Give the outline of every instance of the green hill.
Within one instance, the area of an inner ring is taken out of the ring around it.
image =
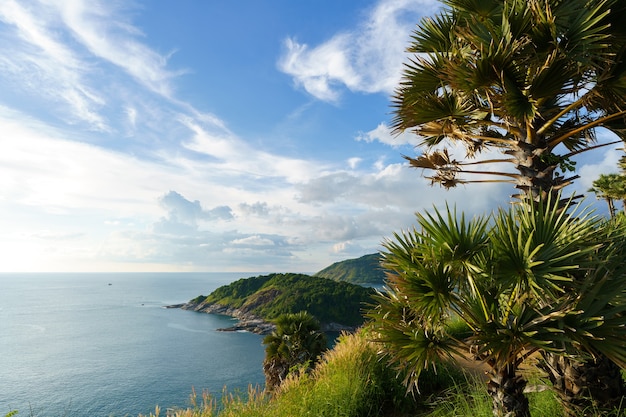
[[[382,285],[385,277],[384,271],[380,265],[380,255],[376,253],[363,256],[359,258],[337,262],[318,272],[313,276],[328,278],[337,281],[344,281],[359,284]]]
[[[191,300],[189,304],[194,305],[195,310],[200,311],[211,305],[218,305],[238,310],[241,313],[254,315],[268,321],[275,319],[284,313],[293,313],[305,310],[312,314],[322,323],[336,323],[348,326],[360,326],[363,322],[361,311],[366,303],[371,301],[372,289],[345,282],[339,282],[324,278],[300,274],[286,273],[288,274],[273,274],[242,279],[218,288],[208,296],[201,296]]]

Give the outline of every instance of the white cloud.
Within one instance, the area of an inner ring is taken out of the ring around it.
[[[344,258],[354,256],[365,253],[370,248],[365,248],[362,246],[351,241],[344,241],[335,244],[332,246],[331,253],[336,255],[340,255]]]
[[[434,0],[382,0],[373,9],[365,22],[353,30],[337,34],[324,43],[313,47],[296,41],[293,37],[285,40],[285,50],[278,63],[280,70],[292,76],[296,83],[317,99],[330,102],[338,102],[342,87],[355,92],[375,93],[382,92],[388,94],[392,92],[399,80],[403,63],[406,59],[405,49],[408,45],[410,33],[421,16],[435,11],[437,4]]]
[[[124,17],[126,2],[27,0],[20,2],[9,0],[0,3],[1,35],[7,48],[0,52],[0,77],[15,77],[15,91],[29,88],[32,95],[41,89],[45,98],[34,105],[61,109],[74,126],[63,125],[46,113],[37,119],[0,106],[0,129],[6,139],[0,158],[3,174],[0,178],[0,251],[13,257],[0,268],[17,268],[21,263],[42,270],[84,269],[153,270],[313,270],[331,254],[357,256],[376,249],[385,236],[414,223],[413,213],[449,199],[470,212],[484,210],[507,197],[503,187],[480,185],[449,191],[429,187],[419,172],[389,161],[383,153],[374,163],[358,155],[333,162],[295,158],[271,153],[255,145],[257,138],[239,138],[216,116],[199,111],[174,97],[174,72],[167,69],[167,58],[142,43],[142,34]],[[430,2],[408,1],[383,1],[373,9],[368,21],[351,32],[341,32],[319,47],[292,44],[289,67],[303,87],[328,100],[339,100],[342,88],[364,92],[387,91],[395,74],[393,66],[405,60],[401,50],[418,13]],[[392,137],[384,123],[356,139],[395,146],[413,144],[413,136]]]
[[[136,108],[129,106],[127,106],[125,110],[129,124],[132,130],[136,129],[137,119],[138,114]]]
[[[409,130],[396,135],[392,134],[391,129],[384,122],[379,124],[376,128],[370,131],[358,134],[356,138],[357,141],[363,141],[369,143],[376,141],[394,147],[399,147],[405,145],[410,145],[417,146],[420,142],[420,138]]]
[[[266,202],[257,202],[252,204],[242,203],[238,206],[240,210],[247,215],[250,215],[264,217],[268,216],[270,212],[270,208]]]
[[[106,99],[86,82],[86,71],[91,68],[91,63],[86,61],[67,46],[56,23],[54,10],[46,4],[31,3],[26,6],[13,0],[0,1],[0,21],[12,29],[3,32],[3,50],[0,54],[0,65],[6,77],[15,81],[25,91],[31,95],[44,96],[52,102],[65,103],[71,110],[71,115],[67,116],[70,122],[77,121],[87,122],[93,129],[104,131],[110,130],[107,121],[97,112]]]
[[[192,201],[188,200],[178,193],[174,191],[170,191],[159,199],[159,203],[167,212],[167,217],[162,219],[156,226],[158,231],[168,233],[178,233],[182,230],[184,234],[197,231],[199,221],[229,221],[234,219],[232,211],[229,206],[220,206],[207,210],[203,208],[198,200]]]
[[[362,158],[356,157],[352,157],[354,158],[349,158],[347,162],[349,167],[352,169],[356,169],[361,162],[362,162]]]
[[[233,245],[242,246],[271,246],[269,247],[275,246],[274,241],[259,235],[255,235],[253,236],[249,236],[245,238],[233,240],[232,243]]]
[[[144,35],[129,20],[134,3],[130,2],[112,2],[97,0],[8,0],[0,2],[0,40],[3,46],[0,52],[0,81],[4,81],[8,90],[19,96],[27,95],[32,103],[40,103],[40,113],[62,120],[71,125],[87,126],[89,130],[114,134],[121,130],[132,137],[137,127],[139,111],[143,112],[144,124],[150,123],[152,117],[157,116],[161,127],[166,120],[171,119],[172,108],[181,109],[192,117],[217,129],[225,130],[223,122],[214,115],[202,114],[190,105],[177,99],[174,94],[173,80],[185,71],[169,69],[168,64],[169,55],[159,53],[145,43]],[[154,94],[166,99],[154,110]],[[125,118],[117,118],[117,113],[125,114]],[[162,112],[171,113],[164,118]]]
[[[585,195],[584,205],[589,205],[593,204],[601,213],[608,214],[607,206],[604,201],[598,202],[594,193],[588,191],[592,186],[594,181],[598,179],[600,175],[618,172],[618,165],[619,160],[624,154],[623,149],[617,149],[618,145],[614,147],[610,147],[603,150],[590,151],[589,153],[583,153],[578,157],[576,174],[580,175],[580,178],[575,181],[573,185],[564,189],[564,192],[568,194]]]
[[[284,157],[280,155],[272,154],[252,147],[246,142],[228,132],[212,132],[196,120],[189,117],[181,117],[180,121],[194,134],[182,145],[188,149],[215,158],[215,167],[231,176],[240,175],[261,178],[279,178],[289,183],[298,183],[327,168],[325,164],[314,161]]]
[[[309,51],[308,45],[300,44],[294,39],[286,39],[285,44],[285,55],[279,64],[281,70],[293,76],[298,84],[302,85],[307,92],[319,99],[332,102],[338,99],[339,95],[335,88],[335,84],[341,83],[352,89],[357,89],[361,82],[358,75],[351,66],[347,51],[350,41],[349,37],[342,35],[338,35],[326,43]]]
[[[181,71],[175,72],[167,69],[168,56],[161,55],[137,40],[142,33],[124,18],[122,11],[114,8],[124,3],[91,0],[40,0],[58,10],[63,21],[71,31],[74,37],[84,45],[92,54],[109,62],[121,68],[138,81],[151,90],[166,97],[172,97],[171,79],[185,72]]]
[[[156,198],[155,191],[162,192],[157,184],[146,183],[143,179],[151,175],[158,175],[159,167],[150,163],[140,161],[135,158],[99,148],[88,144],[61,139],[63,133],[37,121],[29,119],[0,107],[0,128],[8,138],[14,138],[3,143],[3,150],[0,154],[0,162],[6,175],[0,182],[0,200],[8,200],[13,203],[42,208],[48,211],[64,212],[75,209],[102,210],[103,206],[123,216],[132,213],[157,213],[155,209],[147,209],[144,200]]]

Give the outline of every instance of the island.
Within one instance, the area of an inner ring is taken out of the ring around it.
[[[199,296],[183,304],[172,305],[167,307],[213,314],[219,314],[237,318],[238,322],[231,327],[217,330],[228,331],[244,330],[259,334],[270,334],[275,328],[273,321],[283,314],[307,311],[319,320],[324,331],[351,331],[363,324],[364,319],[362,311],[366,305],[371,303],[374,289],[346,282],[311,275],[292,273],[276,273],[240,279],[217,289],[207,296]]]

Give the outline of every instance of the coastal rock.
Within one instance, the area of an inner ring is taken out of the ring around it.
[[[188,302],[188,303],[166,306],[166,308],[179,308],[192,311],[210,314],[216,314],[232,317],[239,320],[232,326],[225,328],[218,328],[217,331],[246,331],[257,334],[264,335],[269,334],[276,329],[275,325],[266,321],[259,317],[239,309],[217,304],[209,304]]]
[[[169,309],[181,308],[186,305],[183,303],[179,304],[171,305],[164,306],[164,308]]]

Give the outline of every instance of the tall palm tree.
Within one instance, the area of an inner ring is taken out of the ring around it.
[[[386,344],[392,363],[405,372],[407,386],[416,388],[422,370],[444,358],[454,359],[460,356],[474,358],[487,364],[490,370],[487,389],[492,397],[494,416],[529,417],[528,401],[523,394],[527,381],[519,370],[529,356],[536,354],[581,355],[580,351],[589,356],[601,354],[620,364],[626,364],[626,325],[625,307],[620,297],[626,296],[626,266],[622,266],[621,257],[625,252],[623,238],[626,226],[608,230],[597,218],[575,208],[569,215],[555,198],[545,205],[517,206],[499,212],[494,218],[480,217],[468,221],[454,213],[417,214],[419,228],[395,236],[395,241],[386,241],[382,264],[388,272],[388,290],[377,295],[378,304],[368,314],[382,342]],[[447,330],[452,316],[464,321],[472,331],[468,338],[455,337]],[[577,413],[584,405],[572,403],[567,409]],[[600,250],[613,256],[599,263]]]
[[[412,55],[393,98],[394,116],[392,127],[397,134],[409,129],[422,138],[420,155],[406,158],[411,166],[432,171],[431,181],[447,188],[466,183],[485,181],[511,182],[520,191],[516,196],[525,201],[545,201],[547,195],[558,191],[575,180],[573,155],[626,139],[626,25],[626,2],[617,0],[443,0],[444,10],[432,18],[423,19],[413,34],[409,50]],[[616,135],[616,141],[597,142],[598,129],[607,129]],[[594,360],[578,361],[560,358],[583,373],[585,366],[595,366]],[[450,144],[465,147],[465,158],[453,157],[449,151]],[[485,158],[480,154],[487,149],[502,151],[502,156]],[[484,164],[494,164],[506,167],[498,170],[481,169]],[[471,179],[476,174],[489,175],[489,179]]]
[[[626,136],[626,26],[626,2],[617,0],[441,0],[446,7],[435,17],[422,20],[413,34],[409,52],[413,54],[393,98],[394,114],[392,126],[397,133],[410,129],[424,139],[420,145],[424,153],[416,157],[406,157],[412,166],[435,171],[430,180],[445,187],[453,187],[460,183],[477,182],[462,174],[488,174],[495,181],[512,182],[521,193],[520,197],[529,196],[536,200],[553,189],[559,189],[571,183],[577,176],[566,177],[574,168],[571,156],[609,143],[597,143],[596,131],[600,128],[610,129],[622,141]],[[470,167],[486,164],[510,163],[516,170],[488,171]],[[445,147],[450,144],[463,144],[466,152],[466,160],[453,158]],[[486,149],[502,150],[502,158],[481,159],[480,152]]]
[[[305,310],[301,312],[281,315],[276,321],[276,330],[264,338],[263,343],[266,347],[266,355],[263,365],[266,381],[266,388],[271,390],[279,386],[293,368],[300,365],[312,368],[321,354],[327,347],[326,335],[321,330],[319,321]]]
[[[622,156],[617,164],[621,172],[617,174],[602,174],[593,182],[593,186],[588,190],[594,192],[599,199],[604,199],[607,203],[611,217],[614,217],[616,211],[614,201],[619,199],[622,203],[624,212],[626,213],[626,156]]]

